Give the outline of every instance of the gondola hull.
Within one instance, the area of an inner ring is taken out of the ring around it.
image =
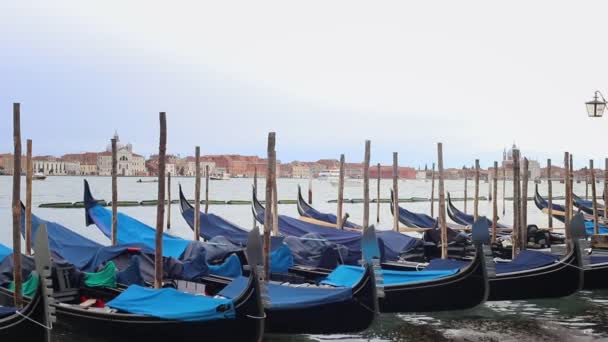
[[[589,290],[604,289],[608,288],[608,263],[603,263],[601,264],[592,264],[585,267],[584,274],[584,281],[583,290]]]
[[[468,309],[483,303],[489,295],[487,274],[485,270],[484,258],[481,251],[477,251],[477,256],[467,268],[452,276],[438,279],[433,281],[428,281],[403,285],[388,285],[384,287],[385,298],[380,298],[380,311],[385,313],[402,312],[426,312]],[[398,267],[383,266],[383,268],[399,270]]]
[[[3,341],[46,341],[46,329],[37,323],[43,324],[45,312],[44,307],[44,302],[39,294],[34,297],[32,302],[27,303],[26,307],[21,310],[20,314],[16,314],[6,317],[0,319],[0,339]],[[0,304],[7,306],[13,305],[13,293],[3,288],[0,291]]]
[[[499,274],[494,278],[489,278],[490,290],[489,301],[512,300],[520,300],[544,298],[556,298],[568,296],[575,293],[582,288],[583,282],[583,272],[579,264],[579,252],[577,247],[569,255],[557,263],[546,266],[523,271]]]
[[[356,332],[365,330],[372,324],[375,317],[375,291],[371,267],[367,267],[363,278],[353,290],[353,295],[350,300],[337,303],[333,303],[295,310],[267,309],[266,332],[271,333],[312,334],[331,334]]]
[[[56,305],[57,326],[63,330],[89,336],[93,336],[114,341],[161,341],[174,340],[178,341],[190,339],[194,336],[199,336],[205,340],[248,341],[260,341],[263,334],[264,324],[254,285],[250,284],[246,291],[235,304],[236,312],[236,318],[198,322],[189,322],[164,320],[148,316],[105,312],[82,308],[77,305],[68,305],[60,303]],[[102,289],[86,289],[86,295],[90,298],[97,298],[107,301],[119,294],[117,290],[101,288]],[[6,289],[0,289],[0,297],[5,297],[11,294]],[[28,338],[22,341],[30,341]]]

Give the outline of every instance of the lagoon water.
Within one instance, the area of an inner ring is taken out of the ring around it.
[[[372,328],[359,334],[318,336],[301,335],[295,336],[266,336],[267,341],[500,341],[583,341],[608,340],[608,291],[582,292],[563,299],[547,300],[490,302],[473,309],[453,312],[381,315]],[[34,213],[46,219],[56,221],[94,240],[109,244],[109,240],[94,227],[84,227],[84,209],[50,209],[36,208],[39,204],[49,202],[73,202],[82,200],[83,186],[83,177],[50,177],[43,181],[35,181],[33,193]],[[233,179],[226,181],[210,181],[210,199],[227,200],[250,200],[252,179]],[[12,178],[4,175],[0,180],[0,243],[10,246],[12,221],[10,207]],[[155,199],[158,183],[137,183],[137,178],[118,178],[119,200],[140,200]],[[250,207],[246,205],[211,205],[209,210],[244,227],[251,227],[253,223]],[[314,180],[312,184],[313,190],[313,206],[322,211],[335,212],[336,205],[327,201],[337,198],[337,189],[328,182]],[[400,185],[400,197],[430,197],[431,182],[422,180],[401,180]],[[309,180],[289,179],[278,179],[278,199],[296,199],[298,184],[307,192]],[[109,177],[88,177],[94,197],[100,199],[111,200],[111,181]],[[124,212],[150,225],[155,226],[155,207],[119,207],[119,211]],[[186,238],[191,238],[193,234],[180,215],[178,204],[172,206],[171,233]],[[172,197],[178,199],[178,183],[182,184],[187,198],[193,198],[194,178],[176,178],[172,182]],[[547,217],[528,201],[528,222],[547,227]],[[76,336],[58,330],[54,340],[63,342],[84,341],[101,341],[94,338],[94,332],[89,336]],[[505,224],[512,222],[512,202],[506,201],[505,215],[502,215],[502,182],[499,182],[499,215]],[[389,205],[382,203],[380,207],[380,220],[379,229],[390,229],[392,222]],[[446,181],[446,189],[455,197],[463,197],[464,181]],[[345,204],[345,211],[349,213],[353,222],[361,222],[362,204]],[[412,211],[430,213],[430,202],[400,204]],[[345,198],[362,198],[362,187],[345,187]],[[296,217],[296,205],[279,205],[279,213]],[[479,210],[482,215],[491,216],[491,201],[481,201]],[[391,180],[382,180],[381,185],[381,198],[388,198]],[[554,181],[553,190],[555,196],[563,195],[564,185]],[[489,184],[481,182],[479,195],[488,196]],[[585,184],[575,184],[575,193],[585,196]],[[371,221],[375,223],[377,211],[375,202],[370,208]],[[376,181],[370,183],[371,198],[376,198]],[[506,196],[512,196],[512,183],[506,182]],[[546,181],[539,185],[541,194],[546,194]],[[470,197],[474,192],[474,184],[470,180],[468,191]],[[22,180],[22,198],[25,198],[25,178]],[[534,185],[531,181],[528,196],[533,196]],[[472,213],[473,202],[469,201],[468,208]],[[462,210],[464,202],[455,202]],[[259,186],[263,190],[264,181],[260,179]],[[599,184],[597,193],[601,193],[603,187]]]

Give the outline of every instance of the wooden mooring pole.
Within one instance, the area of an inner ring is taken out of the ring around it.
[[[442,143],[437,143],[438,162],[439,184],[439,203],[438,207],[439,213],[439,223],[441,231],[441,259],[447,259],[448,256],[447,243],[448,245],[447,232],[446,211],[445,206],[444,176],[443,161],[443,156]]]
[[[506,203],[505,199],[506,195],[506,168],[503,163],[503,178],[502,197],[502,216],[505,216],[506,210]]]
[[[475,178],[474,209],[474,220],[476,221],[478,217],[479,213],[479,182],[480,174],[479,159],[475,159]]]
[[[208,213],[209,203],[209,181],[210,177],[209,172],[209,165],[205,165],[205,204],[204,211],[206,215]]]
[[[171,230],[171,205],[172,201],[171,196],[171,174],[169,171],[167,174],[167,226],[167,230]]]
[[[435,192],[435,163],[433,163],[432,166],[432,173],[431,196],[431,217],[435,218],[434,212],[434,208],[435,196],[434,198]]]
[[[496,160],[494,163],[494,175],[492,183],[493,183],[493,187],[492,206],[493,208],[492,231],[491,239],[492,243],[496,243],[497,232],[498,210],[497,196],[498,182],[498,163]]]
[[[165,112],[159,112],[160,130],[159,154],[158,175],[158,187],[157,210],[155,242],[156,246],[155,251],[155,288],[158,289],[162,288],[163,270],[163,237],[165,189],[166,145],[167,139],[166,116]],[[195,212],[195,216],[198,216],[198,212]]]
[[[273,235],[277,236],[279,235],[278,216],[278,189],[277,185],[276,162],[276,149],[274,149],[272,156],[273,160],[272,177],[272,211],[273,217],[272,231]],[[275,140],[276,136],[275,134]],[[276,146],[276,140],[275,141]]]
[[[393,210],[393,229],[397,232],[399,232],[399,186],[398,181],[399,181],[398,158],[398,153],[393,151],[393,189],[394,193]]]
[[[591,159],[589,162],[589,169],[591,180],[592,199],[594,218],[594,234],[599,234],[599,221],[597,203],[597,196],[596,189],[595,176],[593,160]]]
[[[311,169],[310,174],[308,189],[308,203],[312,205],[312,199],[313,195],[312,188],[312,180],[313,176],[312,171]]]
[[[112,246],[116,246],[118,242],[117,239],[117,208],[118,204],[117,187],[117,141],[116,137],[111,139],[112,159],[112,168],[111,172],[112,182],[112,216],[111,239]]]
[[[363,174],[364,188],[364,192],[363,196],[364,201],[363,216],[363,229],[365,230],[369,225],[369,204],[370,200],[369,189],[369,178],[370,158],[370,154],[371,144],[370,140],[366,140],[365,143],[364,166]]]
[[[13,280],[15,285],[14,296],[14,304],[17,309],[23,307],[22,278],[21,251],[21,201],[20,197],[21,189],[21,163],[22,151],[20,125],[20,103],[13,103],[13,134],[14,142],[13,175],[12,204],[13,234],[12,233],[13,243]]]
[[[267,154],[268,159],[266,177],[266,190],[265,195],[266,205],[264,219],[264,275],[267,281],[270,279],[270,250],[272,226],[274,220],[272,211],[273,207],[272,203],[273,189],[272,171],[275,167],[273,158],[275,149],[275,133],[271,131],[268,135]]]
[[[343,229],[344,224],[343,219],[343,208],[344,186],[344,168],[345,158],[344,154],[340,154],[339,171],[339,181],[338,188],[337,211],[337,229]]]
[[[30,256],[31,254],[32,246],[31,242],[32,238],[32,183],[33,177],[32,154],[32,140],[28,139],[26,143],[27,144],[26,167],[26,202],[25,209],[26,207],[25,226],[25,251],[26,255]]]
[[[467,166],[463,166],[464,174],[464,213],[467,214],[468,212],[468,168],[465,167]]]
[[[257,167],[254,167],[254,173],[253,184],[253,188],[254,196],[258,197],[257,196],[257,185],[258,187],[257,180]],[[257,221],[255,216],[253,216],[253,220],[252,229],[256,227],[257,225]]]
[[[527,246],[527,207],[528,187],[529,175],[528,177],[529,166],[529,162],[527,158],[523,158],[523,176],[521,188],[521,194],[520,198],[521,202],[520,207],[521,214],[520,229],[520,250],[525,250]]]
[[[512,149],[513,157],[513,218],[512,241],[512,258],[515,258],[518,254],[519,250],[521,226],[521,218],[520,207],[521,203],[520,194],[520,155],[518,149]]]
[[[376,223],[380,224],[380,195],[381,175],[381,166],[379,162],[377,165],[377,216]]]
[[[200,238],[200,206],[201,202],[200,195],[201,178],[200,171],[200,147],[195,145],[195,199],[194,222],[194,240],[199,242]]]
[[[570,220],[571,220],[569,207],[570,201],[569,196],[570,198],[570,187],[571,183],[570,180],[569,163],[570,161],[569,152],[565,152],[564,157],[564,161],[565,177],[564,181],[565,189],[565,202],[564,209],[565,207],[564,215],[565,223],[564,221],[566,242],[567,249],[571,248],[570,247]]]
[[[548,226],[549,228],[553,228],[553,217],[552,208],[553,204],[552,183],[551,177],[552,173],[551,159],[547,159],[547,176],[548,198]]]

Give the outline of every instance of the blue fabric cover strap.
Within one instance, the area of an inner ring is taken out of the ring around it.
[[[550,254],[537,251],[528,250],[524,250],[519,253],[515,259],[510,262],[502,263],[496,263],[496,270],[497,274],[514,272],[527,270],[545,266],[552,264],[558,261],[561,258],[557,255]]]
[[[155,289],[147,288],[136,285],[132,285],[114,299],[106,304],[107,306],[124,312],[155,317],[168,320],[187,321],[205,321],[223,319],[231,319],[235,318],[235,309],[232,300],[221,298],[214,298],[190,294],[169,288],[161,289]]]
[[[446,270],[426,271],[428,270],[414,271],[406,271],[382,270],[384,285],[399,285],[433,280],[442,278],[453,275],[459,272],[458,268],[454,269]],[[342,265],[329,275],[321,283],[328,285],[339,286],[352,286],[360,280],[365,270],[363,267]]]

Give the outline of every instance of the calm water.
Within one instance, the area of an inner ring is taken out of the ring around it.
[[[577,341],[608,340],[608,291],[580,292],[582,293],[563,299],[510,302],[490,302],[471,310],[430,314],[423,313],[413,314],[381,315],[373,327],[362,333],[350,335],[312,336],[268,336],[267,341],[496,341]],[[81,177],[51,177],[46,180],[34,183],[33,201],[35,206],[45,202],[82,201],[83,186]],[[108,239],[92,227],[84,227],[84,209],[47,209],[35,208],[34,213],[46,219],[57,221],[90,238],[103,243],[109,243]],[[210,181],[210,198],[224,200],[250,200],[251,179],[234,179],[227,181]],[[11,246],[11,214],[10,209],[11,177],[0,177],[0,243]],[[137,200],[154,199],[157,188],[157,183],[136,183],[137,178],[119,178],[119,200]],[[248,205],[219,205],[210,207],[210,211],[223,216],[244,227],[250,227],[252,223],[251,211]],[[313,181],[313,205],[322,211],[335,212],[335,205],[326,201],[336,198],[337,189],[327,182]],[[431,182],[417,181],[400,181],[400,197],[430,197]],[[309,180],[279,179],[278,184],[279,199],[296,199],[298,183],[307,191]],[[89,180],[95,197],[107,200],[111,198],[110,178],[92,176]],[[155,226],[155,207],[124,207],[119,210],[135,217],[150,225]],[[178,205],[172,205],[172,233],[190,239],[193,234],[180,216]],[[193,198],[194,179],[190,178],[173,178],[172,195],[177,198],[178,182],[182,184],[187,197]],[[547,218],[529,201],[528,206],[528,221],[543,226],[547,226]],[[389,229],[393,221],[388,204],[380,204],[380,229]],[[446,189],[456,197],[463,197],[463,181],[446,181]],[[345,210],[349,212],[353,221],[361,222],[362,204],[345,204]],[[55,341],[100,341],[91,337],[74,336],[60,332]],[[421,212],[430,212],[430,203],[402,203],[409,209]],[[346,187],[345,198],[362,198],[362,187]],[[279,205],[280,214],[295,216],[297,212],[295,205]],[[512,202],[506,201],[506,215],[500,215],[501,221],[509,224],[512,220]],[[480,213],[491,216],[491,202],[482,201],[480,205]],[[387,198],[389,194],[390,180],[381,181],[381,197]],[[555,196],[563,194],[563,185],[554,181],[554,192]],[[488,184],[481,182],[480,195],[488,196]],[[575,184],[578,195],[585,195],[584,184]],[[376,204],[372,204],[370,210],[372,221],[376,219]],[[372,199],[376,197],[376,185],[375,181],[370,185]],[[473,182],[469,182],[469,195],[474,194]],[[540,185],[541,194],[546,194],[546,183]],[[511,184],[507,182],[507,197],[511,194]],[[502,183],[499,183],[499,199],[502,195]],[[530,182],[529,197],[533,194],[533,186]],[[502,201],[499,201],[499,212],[502,214]],[[457,202],[457,206],[463,209],[463,202]],[[598,193],[603,190],[600,184]],[[469,212],[473,205],[470,201]]]

